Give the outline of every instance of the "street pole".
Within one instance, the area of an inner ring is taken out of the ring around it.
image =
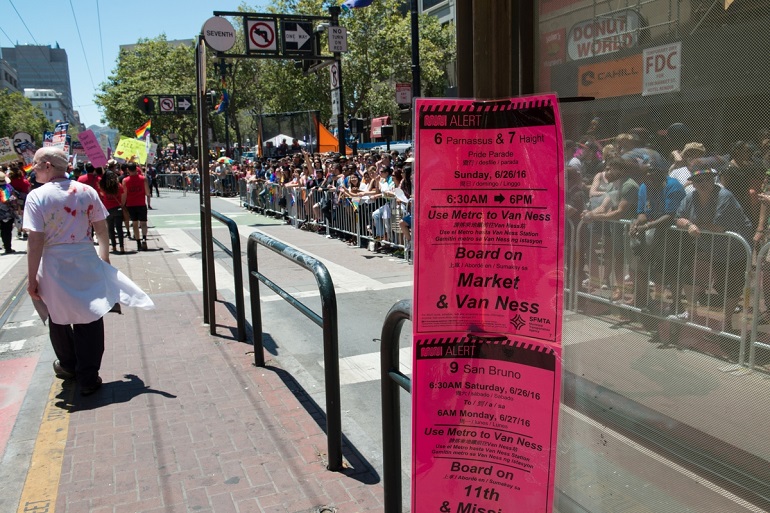
[[[334,52],[335,59],[337,63],[339,86],[339,111],[337,117],[337,122],[339,149],[340,156],[345,154],[345,131],[344,108],[344,100],[342,80],[341,53],[339,52]],[[341,11],[341,7],[337,6],[328,7],[331,18],[330,26],[335,27],[339,26],[339,15]]]
[[[230,145],[229,130],[229,119],[228,115],[229,107],[229,98],[228,103],[225,107],[224,111],[225,149],[225,156],[231,157]],[[219,65],[220,71],[220,75],[223,88],[226,84],[226,73],[227,65],[224,57],[221,57]]]
[[[199,201],[201,236],[204,317],[204,323],[210,324],[210,334],[216,334],[215,310],[216,286],[214,266],[211,219],[210,178],[208,168],[209,164],[208,143],[208,111],[205,100],[206,90],[206,53],[204,39],[202,33],[198,38],[196,49],[196,89],[198,116],[198,166],[200,187]]]
[[[413,87],[412,96],[415,97],[421,97],[420,67],[419,50],[419,30],[418,7],[418,0],[411,0],[411,43],[412,63]]]

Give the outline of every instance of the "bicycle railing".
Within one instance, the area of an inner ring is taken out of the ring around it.
[[[228,226],[231,242],[231,248],[227,247],[216,238],[212,238],[212,242],[219,247],[232,258],[234,286],[234,290],[236,305],[237,331],[237,340],[242,342],[246,340],[246,332],[245,309],[243,280],[241,256],[241,248],[239,232],[236,222],[216,211],[212,210],[211,217]]]
[[[264,367],[263,328],[259,286],[259,282],[263,283],[321,328],[323,333],[324,363],[329,469],[335,471],[342,469],[342,448],[339,361],[337,308],[336,295],[331,277],[326,267],[318,260],[290,246],[259,232],[254,232],[248,237],[247,254],[251,300],[252,323],[254,335],[254,357],[256,366]],[[263,246],[306,269],[314,274],[319,289],[321,301],[321,315],[319,315],[260,272],[258,268],[258,246]]]
[[[411,320],[412,300],[402,300],[392,306],[387,315],[382,327],[380,356],[381,360],[381,410],[383,445],[383,477],[384,513],[402,513],[403,489],[401,475],[402,468],[401,429],[401,415],[400,388],[411,394],[411,379],[400,371],[399,345],[400,335],[404,322]],[[555,488],[554,500],[556,509],[564,513],[586,513],[581,506],[559,488]]]
[[[381,336],[381,383],[383,458],[384,513],[396,513],[401,511],[402,500],[401,472],[402,468],[401,451],[400,393],[399,387],[411,394],[411,379],[400,371],[399,344],[401,330],[404,322],[411,319],[411,300],[402,300],[391,307],[383,324]]]
[[[578,224],[575,240],[574,271],[572,279],[573,298],[573,310],[577,310],[577,298],[584,298],[641,314],[664,318],[671,323],[714,332],[739,342],[738,365],[744,365],[747,334],[747,316],[751,267],[751,247],[738,233],[701,232],[697,240],[682,230],[672,227],[664,229],[653,241],[653,245],[638,244],[638,255],[633,249],[629,232],[630,220],[614,221],[582,221]],[[738,306],[742,306],[740,314],[740,334],[726,330]],[[722,320],[713,310],[721,305],[724,310]],[[731,294],[739,285],[743,285],[738,294]],[[711,294],[711,290],[722,290],[717,295]]]

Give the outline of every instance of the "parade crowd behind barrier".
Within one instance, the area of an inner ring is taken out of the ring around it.
[[[715,335],[725,340],[738,363],[752,366],[770,346],[770,339],[761,326],[770,323],[770,264],[767,248],[758,260],[759,253],[770,240],[767,228],[770,222],[770,185],[765,171],[770,169],[770,136],[760,133],[760,143],[737,142],[728,154],[708,153],[700,142],[687,141],[667,159],[645,142],[641,130],[602,142],[587,138],[578,143],[566,141],[567,209],[566,305],[573,311],[598,312],[597,304],[638,321],[664,344],[678,344],[689,337]],[[238,193],[243,206],[261,214],[285,219],[288,224],[343,240],[352,246],[392,252],[410,259],[409,231],[402,218],[409,215],[409,203],[400,201],[395,195],[366,194],[348,195],[350,177],[362,175],[379,156],[352,157],[352,166],[344,162],[317,187],[308,188],[301,157],[289,157],[288,172],[275,171],[288,164],[284,161],[266,163],[268,171],[245,173],[239,181]],[[309,167],[341,164],[337,158],[321,163],[325,156],[314,156]],[[375,212],[387,210],[382,230],[375,229]]]
[[[614,313],[639,322],[664,344],[680,344],[689,339],[714,335],[727,342],[736,362],[751,366],[768,361],[770,341],[770,223],[770,130],[761,131],[756,141],[736,141],[727,153],[709,151],[681,126],[669,126],[669,146],[676,148],[667,155],[653,149],[642,128],[599,141],[588,133],[575,141],[565,140],[566,210],[565,305],[571,310],[590,314]],[[237,197],[243,207],[263,215],[284,219],[291,226],[341,240],[349,246],[389,254],[412,261],[411,230],[412,152],[371,152],[349,157],[331,153],[312,154],[286,147],[278,156],[235,163],[228,158],[210,159],[211,195]],[[154,177],[151,186],[168,192],[199,193],[200,183],[196,160],[165,157],[146,172]],[[18,170],[5,166],[11,175]]]

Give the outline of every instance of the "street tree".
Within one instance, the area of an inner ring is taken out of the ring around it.
[[[137,100],[144,95],[151,95],[157,99],[157,95],[194,95],[196,76],[195,72],[194,49],[191,45],[176,45],[168,42],[164,34],[153,39],[140,39],[134,46],[127,50],[121,50],[114,69],[106,82],[102,83],[95,99],[96,104],[103,108],[104,116],[103,122],[119,130],[122,135],[133,138],[134,131],[148,120],[148,116],[137,107]],[[187,115],[159,115],[156,100],[155,113],[151,117],[152,125],[151,136],[157,143],[162,142],[159,135],[173,133],[178,135],[179,141],[186,145],[195,141],[197,126],[195,117]]]
[[[42,133],[53,128],[52,124],[46,118],[43,111],[33,103],[20,92],[12,92],[7,89],[0,91],[0,137],[10,137],[17,132],[26,132],[33,136],[37,146],[42,146]]]
[[[340,16],[340,25],[348,29],[348,52],[342,53],[342,68],[345,115],[369,118],[388,115],[398,122],[400,110],[395,98],[395,83],[400,82],[412,83],[411,56],[411,30],[410,15],[403,0],[380,0],[365,8],[343,11]],[[322,121],[331,119],[331,98],[328,75],[325,69],[305,77],[292,60],[258,60],[246,78],[253,88],[249,98],[251,109],[263,113],[320,110]],[[448,84],[447,70],[455,56],[455,39],[452,27],[442,26],[435,16],[419,15],[419,35],[422,96],[442,96]],[[268,10],[277,14],[299,14],[329,16],[328,7],[338,3],[319,0],[276,0]],[[243,45],[243,34],[239,34],[238,43]],[[255,12],[244,5],[243,12]],[[327,46],[323,53],[329,54]]]

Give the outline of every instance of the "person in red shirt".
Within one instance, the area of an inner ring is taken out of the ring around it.
[[[100,179],[96,172],[96,170],[92,164],[89,162],[85,164],[85,169],[86,173],[80,175],[77,179],[78,182],[86,184],[90,186],[98,191],[98,185]]]
[[[121,225],[123,218],[123,206],[126,200],[126,190],[119,181],[117,176],[113,171],[108,170],[99,182],[97,190],[104,206],[108,210],[107,224],[112,251],[116,253],[116,229],[121,254],[125,252],[123,230]]]
[[[24,204],[24,200],[31,189],[31,184],[27,178],[24,175],[23,171],[14,165],[12,165],[8,174],[12,188],[18,193],[18,204],[19,210],[17,219],[15,223],[17,230],[17,239],[27,240],[28,234],[21,229],[22,225],[22,215]]]
[[[150,192],[148,184],[144,176],[140,173],[136,164],[132,162],[127,165],[128,176],[123,179],[122,184],[126,190],[126,200],[125,205],[130,217],[138,251],[147,250],[147,244],[146,240],[148,227],[147,224],[147,201],[150,196]],[[139,228],[141,225],[141,240],[139,236]]]

